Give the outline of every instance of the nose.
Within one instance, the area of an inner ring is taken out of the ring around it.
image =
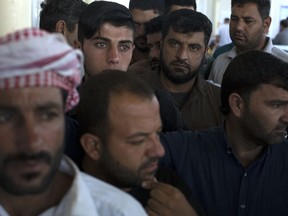
[[[159,59],[160,57],[160,50],[159,49],[155,47],[151,47],[150,51],[149,56],[151,59]]]
[[[155,134],[152,138],[151,136],[151,141],[149,147],[148,146],[147,156],[153,158],[160,158],[164,156],[165,152],[164,148],[160,141],[158,134]]]
[[[107,60],[109,64],[118,64],[119,62],[119,53],[118,48],[113,46],[113,47],[110,48],[108,52]]]
[[[239,20],[235,22],[235,29],[238,30],[243,30],[244,28],[244,21],[243,20]]]
[[[38,127],[36,122],[31,118],[25,118],[27,119],[23,119],[18,125],[18,131],[17,138],[18,136],[17,143],[18,147],[22,148],[24,150],[31,150],[37,147],[38,147],[39,144],[41,139],[40,139]]]
[[[137,24],[136,29],[136,35],[139,35],[137,36],[141,35],[145,35],[145,24],[141,23],[142,24]]]
[[[176,53],[176,57],[179,59],[186,61],[187,61],[188,57],[188,54],[186,48],[182,46],[180,46]]]

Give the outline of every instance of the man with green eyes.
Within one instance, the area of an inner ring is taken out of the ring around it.
[[[212,32],[212,23],[206,16],[201,13],[192,10],[182,9],[170,13],[164,22],[162,33],[160,60],[160,67],[156,70],[143,73],[138,75],[153,86],[159,88],[163,89],[171,94],[174,98],[174,102],[181,112],[184,122],[188,128],[193,130],[202,129],[221,124],[222,120],[222,115],[219,110],[220,104],[220,88],[206,81],[199,75],[199,71],[204,61],[208,43]]]
[[[80,17],[78,29],[78,46],[83,52],[85,58],[84,62],[85,78],[86,79],[91,76],[108,69],[116,69],[126,71],[130,63],[134,47],[134,35],[135,25],[130,12],[125,6],[117,3],[104,1],[95,1],[88,5],[87,7]]]
[[[217,57],[213,64],[209,77],[209,79],[216,83],[221,84],[224,73],[229,63],[238,55],[244,52],[252,50],[260,50],[269,53],[286,62],[288,62],[288,54],[281,50],[273,46],[272,39],[267,36],[271,22],[271,17],[269,16],[271,4],[270,0],[232,0],[231,4],[230,35],[231,39],[235,46],[230,50]]]

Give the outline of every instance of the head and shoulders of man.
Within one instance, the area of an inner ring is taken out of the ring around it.
[[[198,76],[201,68],[205,60],[205,56],[207,52],[208,43],[212,32],[212,22],[204,15],[202,13],[187,9],[179,9],[181,10],[171,11],[164,21],[161,44],[160,61],[160,65],[159,70],[142,75],[143,78],[162,86],[165,89],[171,92],[190,92],[195,83],[202,85],[208,86],[212,85]],[[219,88],[213,85],[214,88]]]
[[[57,32],[63,34],[67,40],[68,44],[76,49],[76,43],[78,35],[78,23],[81,12],[89,5],[81,0],[43,0],[40,5],[42,10],[40,12],[40,20],[39,27],[49,32]]]
[[[98,2],[91,2],[80,17],[78,32],[78,46],[83,52],[85,58],[84,62],[85,78],[99,73],[107,69],[116,69],[126,71],[130,63],[134,46],[134,39],[135,25],[130,12],[126,7],[120,4],[113,2],[100,1]]]
[[[157,169],[157,162],[164,154],[164,150],[159,140],[158,134],[160,133],[162,126],[159,111],[159,105],[156,97],[151,87],[142,80],[130,74],[115,70],[110,70],[93,77],[83,84],[80,94],[82,98],[78,108],[77,113],[81,135],[80,141],[84,151],[84,156],[81,162],[81,165],[84,171],[127,191],[134,187],[139,187],[144,180],[152,179]]]

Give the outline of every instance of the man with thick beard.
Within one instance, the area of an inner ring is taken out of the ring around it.
[[[64,126],[65,112],[74,107],[79,102],[79,95],[76,88],[80,81],[80,70],[83,57],[81,51],[72,49],[67,43],[63,35],[59,34],[50,34],[45,31],[32,28],[14,32],[0,38],[0,216],[33,216],[37,215],[46,216],[64,216],[133,215],[146,215],[142,207],[131,197],[116,188],[97,179],[80,172],[76,165],[67,157],[63,155],[65,126]]]
[[[133,195],[146,208],[148,215],[174,215],[189,216],[202,215],[202,211],[193,198],[189,188],[175,173],[168,169],[158,168],[158,161],[165,153],[159,139],[159,134],[162,129],[162,125],[159,110],[159,104],[156,96],[153,90],[146,82],[131,74],[116,70],[108,70],[103,73],[90,77],[82,86],[80,93],[81,100],[77,109],[77,114],[81,136],[80,138],[82,149],[77,151],[80,156],[80,160],[75,161],[81,168],[84,172],[101,179]],[[145,190],[140,186],[145,182],[151,182],[156,178],[158,182],[153,182],[151,190]]]
[[[199,74],[199,70],[203,64],[212,30],[212,23],[206,16],[198,12],[186,9],[182,9],[171,12],[164,23],[162,35],[161,53],[160,60],[160,66],[158,71],[151,71],[139,75],[153,86],[166,90],[173,96],[175,103],[181,112],[185,123],[192,130],[207,128],[213,126],[219,125],[222,121],[222,116],[220,110],[220,88],[204,80]]]

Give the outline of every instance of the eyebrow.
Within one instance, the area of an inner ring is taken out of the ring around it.
[[[108,42],[112,41],[111,40],[111,39],[104,37],[98,36],[96,36],[91,39],[93,40],[102,40]],[[129,40],[120,40],[119,43],[129,43],[133,44],[133,41]]]

